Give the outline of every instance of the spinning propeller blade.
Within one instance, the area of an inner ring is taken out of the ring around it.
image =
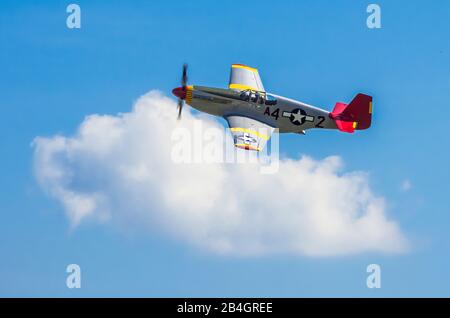
[[[187,72],[188,65],[185,63],[184,65],[183,63],[181,82],[181,91],[176,94],[178,97],[178,113],[177,120],[180,120],[181,118],[182,109],[184,104],[184,100],[186,95],[187,87],[187,83],[188,79]]]

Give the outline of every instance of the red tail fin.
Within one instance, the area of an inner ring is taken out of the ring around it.
[[[344,132],[352,133],[356,130],[363,130],[369,128],[371,124],[372,106],[372,97],[364,94],[358,94],[348,105],[343,103],[337,102],[333,110],[330,114],[330,118],[334,120],[338,129]]]

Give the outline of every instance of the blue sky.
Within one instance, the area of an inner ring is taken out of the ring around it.
[[[369,296],[449,296],[450,247],[448,193],[450,141],[446,136],[450,94],[450,44],[447,40],[450,29],[449,1],[377,1],[382,10],[382,29],[372,31],[366,27],[368,1],[297,1],[278,3],[271,1],[222,2],[197,1],[77,1],[82,11],[82,29],[70,30],[65,26],[67,1],[3,1],[0,5],[0,77],[2,118],[0,144],[2,150],[0,188],[0,296]],[[58,203],[45,195],[33,176],[33,149],[30,144],[36,136],[71,135],[86,115],[127,112],[138,97],[153,88],[168,93],[178,84],[181,63],[189,61],[190,83],[221,87],[227,85],[230,63],[244,63],[258,68],[267,91],[331,109],[336,101],[348,101],[359,91],[374,96],[374,116],[372,129],[353,135],[325,131],[311,132],[307,136],[281,135],[281,148],[284,156],[291,157],[307,154],[317,159],[340,154],[348,171],[360,170],[369,172],[372,191],[386,199],[388,216],[397,221],[413,247],[408,253],[399,255],[368,253],[349,256],[317,258],[298,256],[225,257],[210,254],[166,237],[150,233],[122,233],[115,228],[88,222],[73,230]],[[83,288],[77,290],[67,290],[65,266],[75,262],[82,267]],[[366,288],[366,266],[372,262],[382,266],[382,289]],[[413,185],[409,191],[401,191],[401,185],[406,179]]]

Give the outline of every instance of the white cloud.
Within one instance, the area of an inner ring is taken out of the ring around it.
[[[117,115],[93,115],[86,117],[73,137],[56,136],[48,138],[37,137],[33,143],[35,173],[39,184],[61,203],[73,226],[86,219],[92,219],[121,226],[145,225],[149,231],[161,231],[184,242],[221,254],[238,255],[292,254],[318,256],[341,255],[372,251],[383,252],[403,252],[408,244],[397,224],[386,216],[384,199],[373,194],[368,184],[368,176],[362,172],[341,173],[341,158],[334,156],[317,161],[307,156],[296,159],[281,160],[278,173],[270,175],[261,174],[256,164],[174,164],[171,160],[171,133],[178,124],[190,129],[200,120],[205,127],[219,127],[218,123],[210,117],[192,115],[185,109],[181,123],[176,121],[175,101],[154,90],[139,99],[131,112]]]
[[[400,190],[403,192],[407,192],[412,189],[412,184],[410,180],[407,179],[403,181],[400,186]]]

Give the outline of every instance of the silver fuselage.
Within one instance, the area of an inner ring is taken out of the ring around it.
[[[329,112],[325,110],[291,99],[270,93],[257,92],[253,91],[245,92],[228,89],[216,88],[200,86],[190,86],[190,96],[185,100],[189,105],[200,111],[225,118],[229,116],[237,115],[254,119],[264,123],[274,128],[278,128],[280,133],[304,133],[304,131],[312,128],[331,129],[337,129],[336,124],[329,116]],[[266,102],[272,100],[272,104]],[[253,95],[258,93],[257,98]]]

